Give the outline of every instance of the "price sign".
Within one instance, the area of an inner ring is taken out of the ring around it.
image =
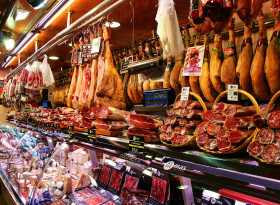
[[[68,126],[68,134],[72,137],[74,137],[74,126]]]
[[[144,150],[144,137],[140,136],[132,135],[130,135],[129,144],[129,152],[135,154],[140,153],[138,152],[143,152]]]
[[[92,40],[92,45],[90,53],[100,53],[101,42],[102,38],[101,37],[97,37],[99,38],[96,38]]]
[[[88,138],[89,142],[94,144],[96,141],[95,130],[91,129],[88,129]]]
[[[187,101],[189,99],[189,95],[190,87],[182,87],[180,100],[183,101]]]
[[[238,85],[236,84],[229,84],[228,87],[227,96],[227,100],[230,101],[238,101]]]

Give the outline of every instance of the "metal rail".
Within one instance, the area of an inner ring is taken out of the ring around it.
[[[28,58],[20,65],[7,75],[6,78],[8,78],[19,72],[26,64],[38,58],[55,46],[74,35],[81,30],[90,24],[109,13],[110,12],[117,7],[129,0],[104,0],[103,2],[87,13],[86,14],[59,33],[36,52],[33,54]],[[101,11],[99,10],[104,9]]]

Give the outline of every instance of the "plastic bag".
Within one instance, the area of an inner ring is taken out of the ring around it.
[[[31,68],[29,64],[22,70],[20,77],[20,80],[19,80],[22,84],[26,84],[27,82],[27,81],[29,74],[30,68]]]
[[[49,64],[48,65],[47,58],[49,58],[45,55],[44,59],[41,66],[42,78],[42,83],[44,87],[48,87],[54,84],[55,82],[53,74]]]

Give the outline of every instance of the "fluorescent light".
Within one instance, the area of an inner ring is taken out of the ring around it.
[[[23,46],[18,53],[19,55],[33,40],[40,34],[38,33],[36,34]]]
[[[111,28],[116,28],[120,26],[120,23],[118,22],[112,21],[111,23],[107,22],[106,21],[105,26],[109,27],[109,24]]]
[[[54,60],[58,60],[60,58],[56,56],[50,56],[49,59]]]
[[[31,11],[17,8],[15,8],[15,13],[13,17],[14,17],[14,21],[18,21],[21,20],[26,19],[29,14]]]
[[[69,6],[74,2],[74,0],[70,0],[57,12],[56,13],[44,26],[44,29],[48,27],[62,12]]]
[[[3,66],[6,68],[7,66],[10,65],[16,57],[16,56],[14,56],[12,57],[12,56],[9,56],[6,61],[7,63],[7,64]],[[9,60],[8,59],[9,58]],[[10,58],[9,58],[10,57]],[[10,60],[11,59],[11,60]]]
[[[13,39],[9,39],[4,41],[4,45],[7,50],[12,50],[15,46],[15,40]]]

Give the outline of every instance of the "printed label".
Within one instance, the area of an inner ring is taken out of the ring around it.
[[[144,137],[140,136],[131,135],[130,137],[129,144],[129,153],[133,153],[135,154],[141,152],[145,151],[144,150]]]
[[[183,72],[183,76],[201,76],[203,63],[205,49],[205,45],[201,46],[199,46],[188,48],[188,50],[185,59],[184,67]]]
[[[234,49],[230,48],[228,48],[227,50],[226,48],[225,55],[226,56],[234,54]]]
[[[185,101],[189,99],[189,95],[190,87],[182,87],[181,91],[181,95],[180,99],[181,101]]]
[[[93,39],[92,44],[91,52],[89,53],[100,53],[101,42],[102,38],[100,37]]]
[[[228,87],[227,96],[227,100],[230,101],[238,101],[238,85],[234,84],[229,84]]]

